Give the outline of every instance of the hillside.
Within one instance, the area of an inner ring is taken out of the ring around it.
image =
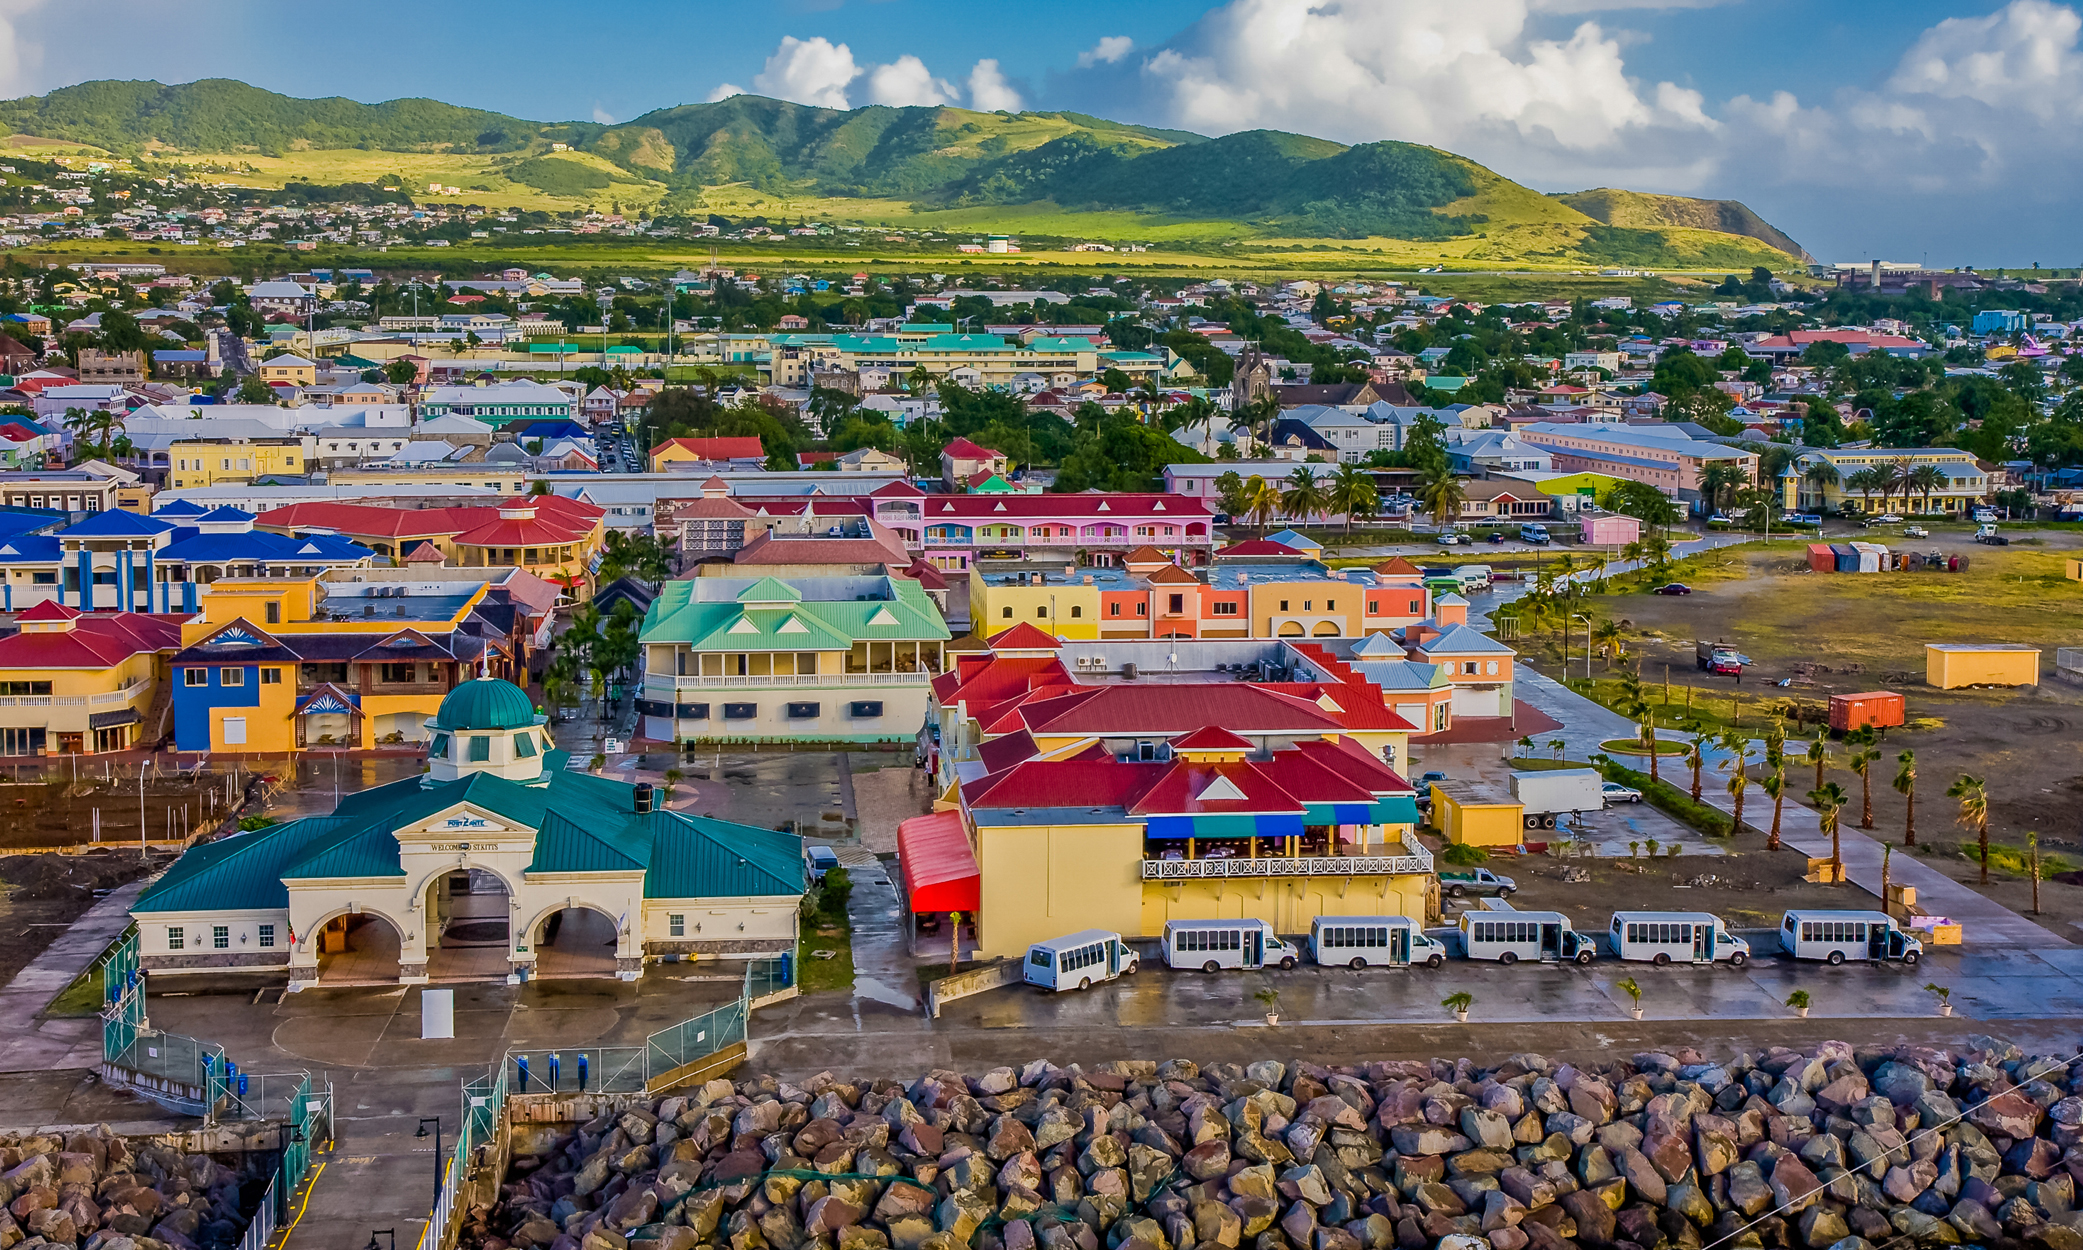
[[[1546,197],[1451,152],[1392,140],[1354,145],[1267,130],[1211,138],[1066,112],[991,113],[933,107],[822,109],[752,95],[659,109],[623,124],[536,122],[420,98],[369,105],[342,98],[300,100],[223,79],[182,85],[104,81],[0,103],[0,128],[21,143],[80,143],[152,165],[179,162],[253,186],[397,180],[420,199],[563,210],[621,205],[647,212],[751,214],[1080,238],[1166,240],[1216,246],[1283,240],[1344,240],[1401,258],[1552,265],[1772,265],[1805,255],[1795,243],[1740,204],[1606,190]]]
[[[1813,260],[1802,246],[1738,201],[1689,198],[1604,188],[1552,197],[1605,225],[1630,229],[1687,228],[1754,238],[1804,261]]]

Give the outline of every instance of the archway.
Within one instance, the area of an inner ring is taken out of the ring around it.
[[[429,931],[425,936],[429,978],[434,981],[501,979],[508,975],[511,943],[511,901],[506,882],[496,873],[475,867],[437,875],[428,883],[422,905]]]
[[[317,977],[321,985],[394,985],[399,981],[402,933],[388,917],[370,912],[336,915],[322,924],[312,938],[319,952]]]
[[[581,904],[550,912],[537,923],[531,936],[530,946],[536,954],[535,975],[539,978],[612,976],[616,973],[619,926],[614,916],[596,908]]]
[[[1290,621],[1281,624],[1276,632],[1278,637],[1302,637],[1305,633],[1304,628],[1300,622]]]
[[[1313,632],[1315,637],[1335,637],[1340,636],[1340,625],[1334,621],[1322,621],[1316,625]]]

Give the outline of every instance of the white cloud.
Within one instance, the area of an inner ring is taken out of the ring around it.
[[[868,76],[868,103],[895,106],[939,106],[956,103],[958,89],[946,80],[936,79],[918,56],[906,54],[894,62],[876,67]]]
[[[17,20],[42,5],[42,0],[0,0],[0,97],[14,97],[30,93],[34,88],[29,80],[30,72],[41,60],[42,48],[40,44],[23,36],[17,25]]]
[[[717,102],[738,95],[747,94],[744,88],[726,82],[715,88],[706,98],[706,102]]]
[[[968,83],[972,108],[981,111],[1019,111],[1023,106],[1021,97],[1004,76],[996,59],[987,58],[977,61],[969,76]]]
[[[1092,49],[1078,54],[1077,63],[1082,67],[1090,67],[1096,64],[1113,64],[1121,60],[1134,47],[1131,36],[1103,36]]]
[[[616,119],[597,102],[593,106],[591,112],[592,119],[597,123],[605,125],[613,125]]]
[[[846,87],[861,73],[847,44],[833,44],[820,35],[804,41],[787,35],[753,81],[754,89],[763,95],[819,107],[847,109]]]

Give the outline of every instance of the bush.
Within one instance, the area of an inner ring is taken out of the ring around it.
[[[243,818],[238,822],[238,829],[243,832],[257,830],[274,826],[282,822],[272,817],[256,815]]]
[[[1487,862],[1490,857],[1488,851],[1481,847],[1464,843],[1451,843],[1444,848],[1439,857],[1441,861],[1449,865],[1460,866],[1476,866]]]
[[[836,865],[827,870],[822,883],[818,888],[814,910],[836,923],[847,919],[847,906],[852,887],[850,877],[845,867]]]
[[[1647,774],[1621,765],[1607,757],[1600,757],[1593,762],[1606,779],[1640,790],[1647,802],[1708,836],[1729,836],[1732,832],[1729,816],[1703,802],[1695,802],[1687,792],[1659,779],[1654,781]]]

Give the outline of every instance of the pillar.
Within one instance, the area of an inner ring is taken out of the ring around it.
[[[155,551],[148,546],[144,551],[146,578],[145,605],[144,611],[149,612],[154,611],[154,596],[157,585]]]
[[[133,550],[127,545],[116,551],[116,592],[114,606],[116,610],[127,612],[133,608]]]
[[[81,598],[79,606],[82,611],[92,611],[94,595],[93,582],[92,553],[82,545],[78,553],[78,571]]]

